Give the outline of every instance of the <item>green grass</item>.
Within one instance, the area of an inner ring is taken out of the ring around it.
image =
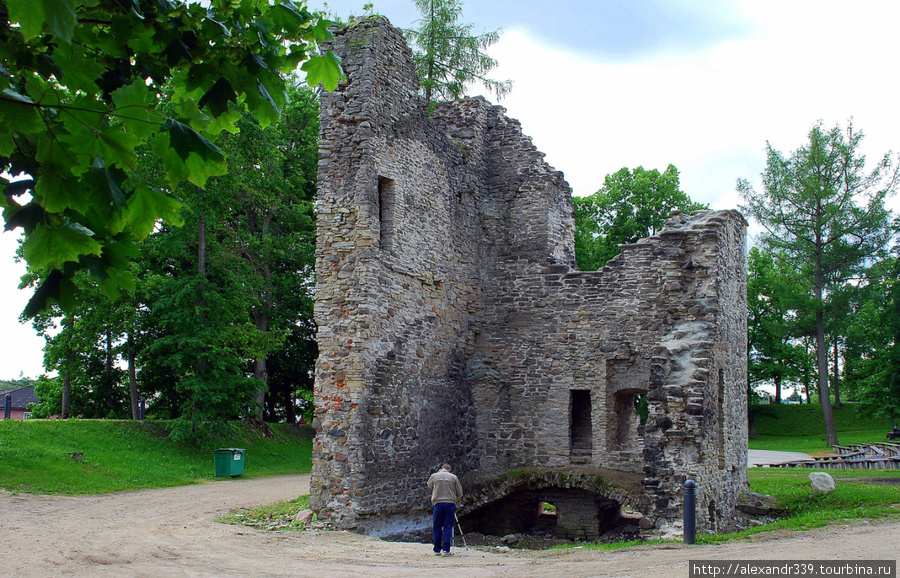
[[[832,449],[825,441],[825,431],[821,405],[816,404],[784,405],[762,405],[755,411],[756,437],[748,441],[750,449],[793,451],[808,453],[826,452]],[[840,445],[863,443],[884,442],[886,434],[891,430],[890,418],[874,418],[862,412],[853,404],[845,404],[843,408],[834,410],[835,424]]]
[[[834,522],[847,522],[860,519],[893,520],[900,519],[900,485],[895,485],[850,481],[846,480],[872,478],[888,478],[900,480],[900,470],[820,470],[801,468],[750,468],[750,491],[777,497],[777,507],[785,511],[784,515],[772,522],[733,534],[711,535],[698,536],[697,543],[716,543],[744,537],[761,532],[776,530],[806,530],[825,526]],[[824,471],[835,479],[837,489],[827,494],[817,494],[812,491],[808,475],[817,471]]]
[[[639,546],[660,545],[670,543],[670,540],[656,539],[647,541],[635,540],[605,543],[603,542],[571,544],[565,544],[551,547],[551,549],[569,549],[579,547],[595,550],[606,551],[615,551]]]
[[[252,509],[243,508],[231,511],[215,521],[228,524],[256,527],[277,530],[302,530],[306,526],[293,518],[299,512],[309,508],[309,495],[304,495],[295,499],[283,501],[274,504]]]
[[[83,494],[185,485],[215,479],[214,461],[211,449],[176,443],[167,438],[167,423],[105,420],[2,420],[0,424],[0,488],[13,492]],[[311,472],[311,429],[281,424],[269,424],[274,437],[266,438],[236,422],[228,437],[217,440],[214,447],[238,447],[246,449],[244,478]],[[74,460],[70,452],[83,452],[83,461]]]

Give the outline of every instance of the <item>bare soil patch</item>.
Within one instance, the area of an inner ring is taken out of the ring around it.
[[[868,483],[890,485],[900,485],[900,477],[892,478],[873,478],[869,477],[849,478],[840,477],[842,478],[836,478],[836,481],[845,482]]]
[[[269,532],[215,523],[214,518],[236,508],[248,508],[292,498],[308,492],[309,476],[286,476],[274,478],[218,481],[194,486],[81,497],[16,495],[0,492],[0,574],[15,576],[309,576],[321,577],[361,575],[376,577],[436,576],[568,576],[687,576],[689,559],[791,559],[828,560],[897,559],[900,540],[900,521],[877,524],[866,522],[805,532],[771,533],[717,546],[650,545],[611,553],[578,548],[564,550],[508,550],[471,544],[466,548],[456,548],[451,558],[433,557],[430,545],[387,542],[341,531]]]

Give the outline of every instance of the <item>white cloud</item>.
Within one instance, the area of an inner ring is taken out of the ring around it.
[[[36,377],[43,373],[42,365],[44,340],[37,336],[30,324],[19,324],[18,318],[31,296],[31,290],[18,290],[19,279],[25,272],[24,263],[12,263],[17,245],[17,234],[10,232],[0,233],[0,257],[3,261],[3,281],[0,285],[0,299],[3,305],[0,311],[0,379],[17,379],[21,372],[26,377]]]
[[[773,2],[749,0],[743,4],[744,14],[753,21],[751,33],[700,52],[673,51],[623,63],[590,59],[559,46],[542,45],[523,28],[507,30],[492,52],[501,64],[493,77],[514,79],[513,93],[502,102],[552,164],[564,172],[577,195],[590,194],[602,185],[603,176],[624,166],[663,169],[670,162],[680,169],[683,188],[693,198],[719,208],[734,208],[739,201],[733,187],[740,176],[756,182],[765,162],[764,149],[767,140],[786,153],[803,143],[808,131],[819,118],[829,126],[854,118],[854,124],[865,132],[864,149],[872,160],[895,146],[900,132],[900,117],[895,113],[894,58],[900,51],[900,37],[892,29],[900,15],[900,5],[889,2]]]

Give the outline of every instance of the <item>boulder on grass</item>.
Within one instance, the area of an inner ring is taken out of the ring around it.
[[[814,472],[809,474],[809,477],[814,493],[824,493],[826,494],[832,492],[836,486],[833,478],[829,474],[821,472]]]

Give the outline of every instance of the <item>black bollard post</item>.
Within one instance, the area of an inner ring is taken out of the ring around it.
[[[4,413],[4,420],[10,419],[11,415],[11,394],[6,394],[5,398]]]
[[[684,543],[689,544],[694,544],[696,536],[696,483],[692,480],[686,480],[684,483],[684,521],[683,525],[684,535]]]
[[[139,420],[142,421],[145,419],[145,398],[141,398],[140,402],[139,413]]]

